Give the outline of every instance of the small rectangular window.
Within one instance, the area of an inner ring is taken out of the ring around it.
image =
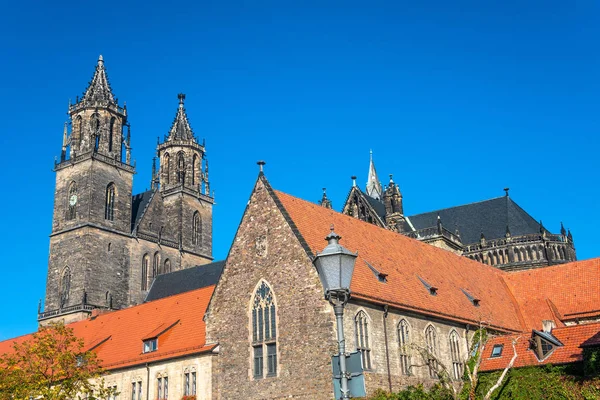
[[[192,395],[196,395],[196,371],[192,372],[192,384],[191,393]]]
[[[259,379],[263,377],[263,346],[259,345],[254,347],[254,374],[253,374],[255,379]]]
[[[276,345],[275,343],[271,343],[267,345],[268,369],[267,374],[269,376],[275,376],[277,373],[277,358]]]
[[[491,357],[500,357],[502,354],[503,349],[503,345],[499,344],[493,346]]]
[[[149,339],[145,341],[144,342],[143,352],[145,353],[152,352],[157,350],[157,338],[152,338],[154,339]]]

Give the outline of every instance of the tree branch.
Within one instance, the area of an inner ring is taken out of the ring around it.
[[[514,363],[518,356],[516,348],[516,344],[520,338],[520,336],[512,340],[513,356],[511,360],[500,376],[495,384],[489,390],[485,396],[483,400],[490,400],[491,396],[494,391],[498,389],[502,383],[508,371],[513,367]]]

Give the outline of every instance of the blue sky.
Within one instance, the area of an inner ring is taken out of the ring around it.
[[[1,139],[6,158],[0,171],[5,193],[0,199],[4,215],[0,239],[4,245],[0,340],[35,330],[38,299],[44,296],[54,189],[53,159],[59,155],[68,102],[82,94],[92,76],[99,53],[103,55],[114,94],[127,104],[132,130],[133,157],[137,162],[134,192],[147,189],[157,137],[167,133],[177,108],[177,93],[185,92],[187,112],[196,135],[206,140],[212,184],[217,204],[214,209],[214,258],[225,258],[257,174],[256,160],[266,159],[266,174],[274,188],[317,202],[324,186],[339,210],[351,185],[350,175],[357,175],[360,186],[366,183],[370,148],[374,153],[377,169],[385,184],[391,172],[402,191],[407,215],[502,196],[507,185],[514,200],[556,233],[562,221],[572,230],[580,260],[600,256],[595,237],[599,225],[598,146],[600,96],[599,3],[594,1],[403,2],[305,1],[248,2],[54,2],[12,2],[0,14],[0,106],[3,118]]]

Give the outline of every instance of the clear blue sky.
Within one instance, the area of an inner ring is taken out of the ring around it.
[[[320,1],[174,2],[167,4],[147,2],[10,2],[0,15],[0,97],[4,162],[0,172],[3,185],[1,241],[3,245],[0,340],[35,330],[38,299],[44,295],[54,190],[53,159],[59,155],[68,102],[83,92],[92,75],[99,53],[103,55],[113,90],[120,102],[126,101],[132,126],[133,157],[137,162],[134,191],[147,189],[157,137],[166,134],[175,115],[179,91],[187,94],[186,107],[195,133],[206,141],[217,204],[214,209],[214,257],[225,258],[257,174],[256,160],[267,160],[266,173],[274,188],[317,202],[324,186],[339,210],[350,187],[350,176],[356,174],[361,187],[366,183],[370,148],[374,153],[377,169],[385,184],[391,172],[403,191],[407,215],[499,196],[507,185],[514,200],[556,233],[562,220],[573,232],[580,260],[600,256],[596,237],[599,225],[598,150],[600,94],[600,6],[597,1],[343,2]]]

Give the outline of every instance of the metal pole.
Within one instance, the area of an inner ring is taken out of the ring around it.
[[[345,302],[339,298],[335,298],[335,302],[333,305],[337,323],[337,331],[339,351],[340,372],[341,378],[341,383],[340,387],[342,396],[341,399],[345,400],[350,398],[349,394],[348,383],[348,376],[346,368],[345,347],[345,341],[343,327],[343,314]]]

